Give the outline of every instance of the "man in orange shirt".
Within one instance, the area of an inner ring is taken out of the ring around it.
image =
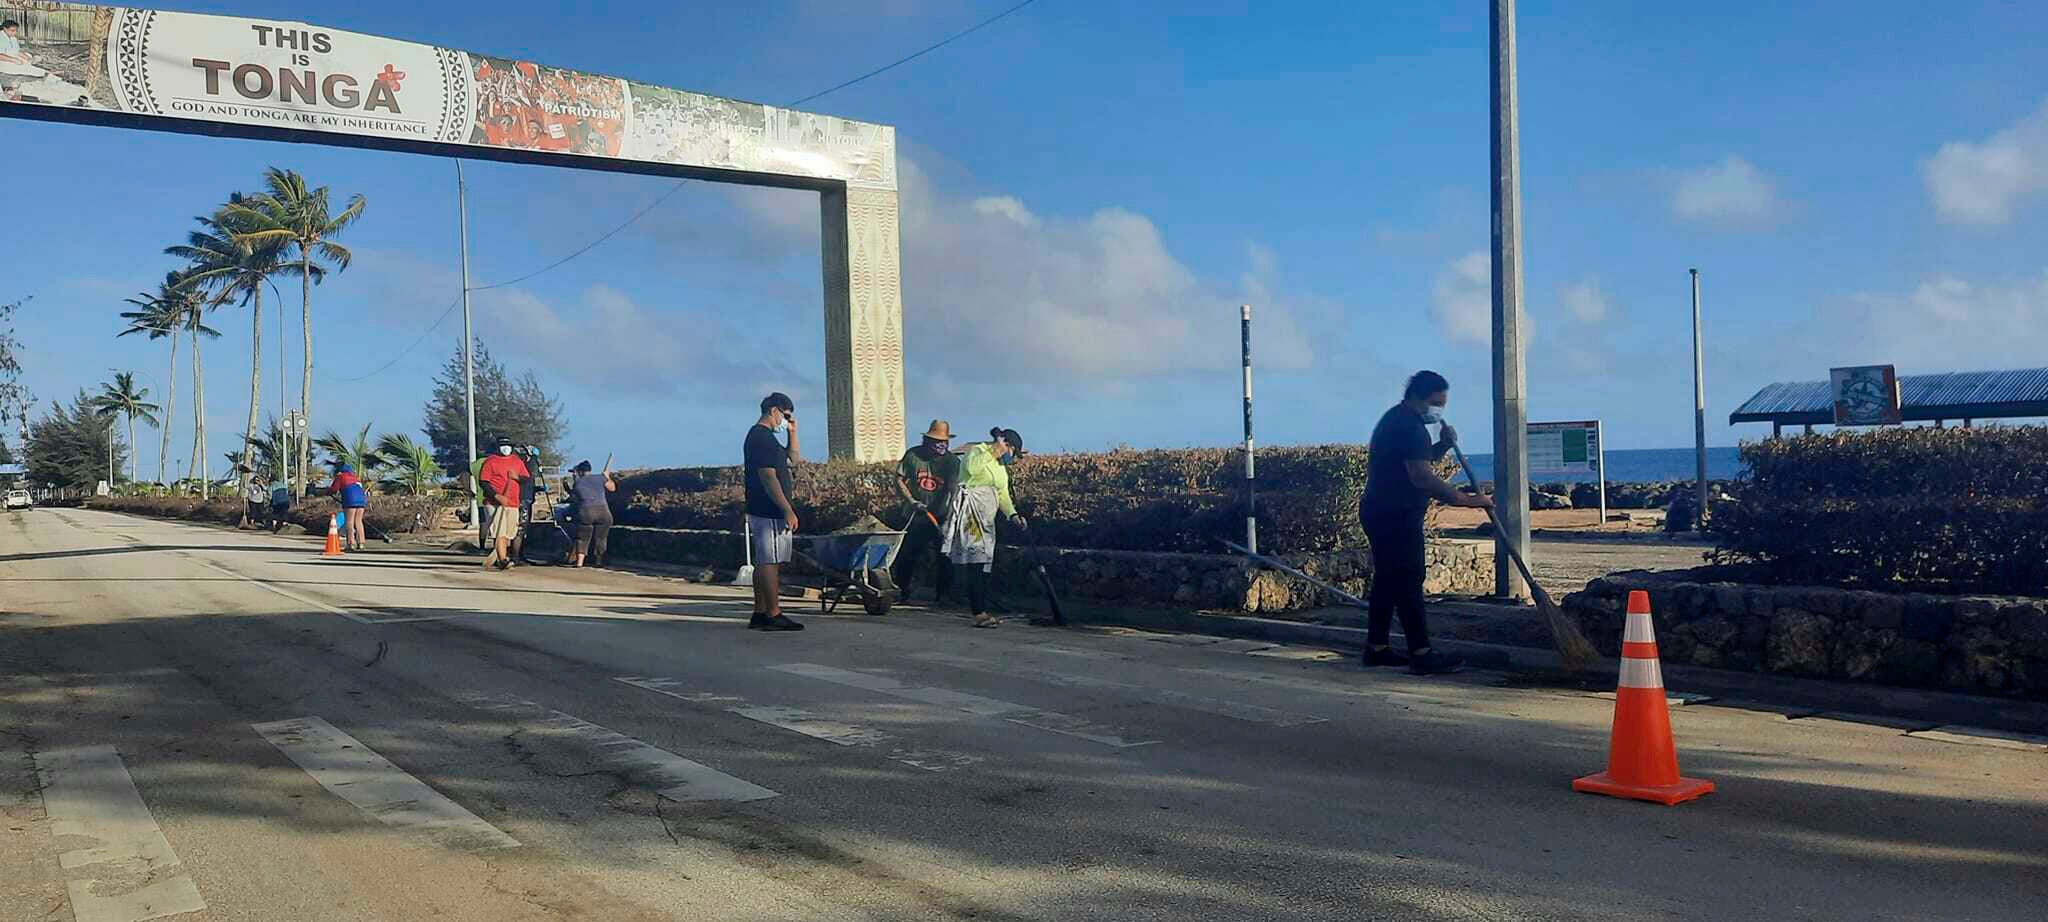
[[[500,437],[494,454],[483,462],[478,475],[485,502],[494,508],[489,517],[489,540],[494,548],[482,565],[487,568],[508,569],[515,565],[510,546],[520,527],[521,479],[529,476],[526,465],[514,455],[512,439]]]

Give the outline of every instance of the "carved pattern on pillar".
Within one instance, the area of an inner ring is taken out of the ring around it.
[[[897,192],[882,189],[852,188],[822,194],[828,415],[832,456],[868,461],[891,461],[901,452],[907,427],[905,421],[899,211]]]

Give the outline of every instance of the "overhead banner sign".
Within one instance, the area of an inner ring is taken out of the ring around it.
[[[1541,422],[1528,424],[1527,447],[1528,468],[1531,474],[1598,474],[1601,470],[1600,422],[1596,421],[1574,421],[1570,422]]]
[[[356,136],[574,155],[845,182],[853,186],[894,190],[896,179],[894,128],[642,84],[617,78],[280,20],[261,20],[69,3],[31,3],[17,37],[0,37],[0,116],[8,105],[83,107],[144,116]]]
[[[1836,426],[1853,426],[1895,425],[1902,423],[1902,404],[1900,390],[1894,365],[1875,365],[1831,368],[1830,376]]]

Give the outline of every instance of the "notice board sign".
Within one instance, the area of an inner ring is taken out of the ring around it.
[[[1527,449],[1530,474],[1598,474],[1601,467],[1600,423],[1596,421],[1534,422],[1528,425]]]
[[[1902,422],[1902,405],[1899,386],[1894,365],[1873,365],[1833,368],[1830,373],[1834,410],[1834,424],[1838,426],[1861,426],[1894,425]]]

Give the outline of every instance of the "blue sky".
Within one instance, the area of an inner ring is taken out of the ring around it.
[[[1409,370],[1444,370],[1471,447],[1488,443],[1486,4],[1039,3],[975,36],[805,108],[896,125],[904,162],[906,359],[913,424],[943,416],[968,433],[1006,424],[1043,450],[1226,444],[1239,438],[1236,303],[1258,305],[1260,436],[1264,444],[1360,440]],[[1761,432],[1724,425],[1731,408],[1768,381],[1823,378],[1830,365],[1895,362],[1903,373],[2041,365],[2048,350],[2048,92],[2048,13],[2035,3],[1820,3],[1774,8],[1524,2],[1520,20],[1527,309],[1535,329],[1528,384],[1531,418],[1603,418],[1613,448],[1684,446],[1691,438],[1688,266],[1705,278],[1710,442],[1725,445]],[[119,299],[159,280],[191,218],[276,163],[371,204],[347,238],[358,264],[316,291],[316,426],[416,431],[431,377],[457,344],[460,314],[427,331],[459,293],[451,160],[8,121],[0,124],[0,299],[36,298],[20,319],[30,388],[48,401],[132,367],[161,395],[167,354],[135,336],[117,341]],[[549,275],[477,297],[479,333],[514,370],[532,368],[569,406],[572,452],[634,466],[729,462],[761,392],[782,388],[806,405],[813,457],[824,454],[823,363],[815,195],[690,182],[635,228]],[[1011,0],[801,1],[713,7],[587,3],[419,4],[369,1],[309,11],[250,3],[167,3],[192,12],[274,15],[779,104],[823,89],[993,14]],[[672,180],[481,163],[470,165],[473,274],[480,285],[520,275],[581,247],[669,189]],[[216,315],[223,338],[206,344],[209,431],[216,457],[242,428],[250,363],[246,312]],[[277,412],[277,317],[266,310],[265,415]],[[1019,323],[1022,299],[1056,309],[1057,330]],[[298,330],[295,292],[286,334],[296,403]],[[189,413],[173,428],[173,463],[189,455]],[[156,462],[154,434],[142,436],[144,469]]]

